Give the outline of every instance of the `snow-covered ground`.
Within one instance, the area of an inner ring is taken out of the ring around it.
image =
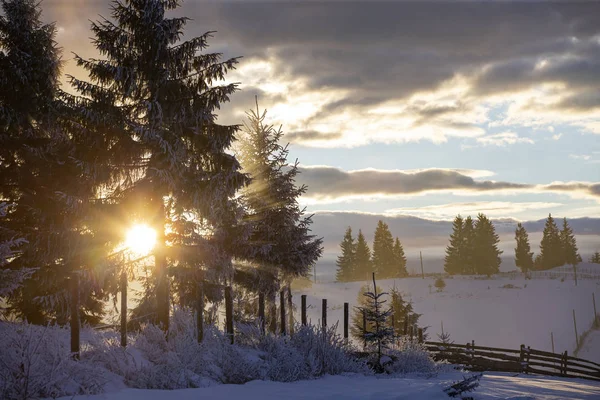
[[[512,277],[493,277],[489,279],[470,277],[456,277],[445,279],[446,287],[443,292],[438,293],[433,286],[434,278],[411,278],[377,281],[378,286],[386,291],[395,285],[404,295],[405,299],[412,301],[415,311],[422,314],[420,325],[429,326],[430,340],[437,340],[436,334],[441,333],[441,324],[443,320],[444,331],[451,333],[451,339],[457,343],[466,343],[473,340],[480,345],[518,349],[521,343],[540,350],[552,351],[551,332],[554,338],[555,352],[574,352],[576,345],[573,321],[573,309],[575,313],[579,335],[589,329],[593,320],[592,292],[600,303],[600,280],[579,280],[577,287],[568,274],[563,282],[559,279],[537,279],[525,280],[519,273]],[[351,308],[357,305],[357,296],[361,286],[367,282],[346,283],[318,283],[307,289],[295,292],[296,318],[299,319],[300,294],[307,294],[309,307],[308,316],[315,324],[321,317],[321,298],[328,298],[328,324],[340,321],[338,328],[340,332],[343,318],[343,302],[349,302]],[[600,353],[600,343],[594,345],[595,352]]]
[[[249,400],[281,399],[290,400],[310,399],[313,400],[324,399],[368,400],[366,399],[391,400],[411,399],[444,400],[450,399],[442,390],[463,376],[457,373],[451,373],[432,378],[420,377],[382,379],[357,375],[349,376],[329,376],[316,380],[287,383],[264,381],[253,381],[243,385],[218,385],[205,388],[173,390],[174,391],[129,389],[92,396],[65,397],[64,399],[85,400],[194,400],[204,398],[214,400],[240,399]],[[498,373],[486,373],[481,379],[479,388],[469,394],[476,400],[501,399],[522,400],[528,399],[545,400],[585,399],[600,399],[600,383],[582,380],[520,375],[516,376]]]

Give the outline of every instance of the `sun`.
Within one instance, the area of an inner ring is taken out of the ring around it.
[[[128,232],[127,232],[125,244],[128,249],[137,254],[142,255],[148,254],[154,247],[156,243],[156,231],[148,226],[141,224],[132,226]]]

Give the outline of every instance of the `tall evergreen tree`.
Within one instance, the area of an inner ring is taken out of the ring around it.
[[[515,233],[516,246],[515,251],[515,263],[518,268],[520,268],[523,273],[527,273],[533,269],[533,252],[531,252],[528,234],[524,226],[520,223],[518,223]]]
[[[353,280],[356,274],[354,270],[355,264],[354,260],[355,256],[355,245],[351,227],[348,227],[340,244],[341,254],[337,257],[336,264],[337,268],[336,275],[336,281],[341,282],[347,282]]]
[[[563,227],[560,233],[560,238],[562,251],[561,264],[577,265],[581,260],[578,250],[577,246],[576,239],[572,230],[568,223],[566,217],[563,220]]]
[[[231,278],[233,271],[227,247],[235,244],[237,235],[232,232],[239,209],[233,200],[235,193],[246,181],[234,156],[228,151],[239,127],[219,125],[215,121],[215,110],[237,90],[237,84],[220,84],[228,71],[235,67],[237,59],[221,60],[221,53],[204,53],[212,32],[182,42],[184,28],[189,19],[184,17],[167,18],[167,12],[177,9],[181,2],[177,0],[128,0],[112,2],[112,18],[92,23],[95,46],[103,58],[86,60],[76,55],[76,63],[88,71],[91,83],[71,77],[70,81],[81,97],[71,99],[71,106],[78,109],[87,126],[97,126],[108,146],[97,150],[109,152],[115,163],[115,186],[108,188],[110,197],[137,210],[137,217],[150,223],[157,232],[157,243],[153,251],[155,261],[156,287],[148,301],[155,301],[158,321],[168,330],[170,292],[168,274],[171,267],[177,265],[178,271],[189,271],[189,274],[176,274],[182,285],[202,270],[206,278],[215,281]]]
[[[540,245],[540,253],[539,268],[544,269],[549,269],[563,265],[563,259],[562,245],[559,231],[554,220],[550,213],[544,226],[543,234]]]
[[[597,251],[590,257],[589,262],[592,263],[600,264],[600,252]]]
[[[480,274],[491,275],[499,272],[499,267],[501,262],[500,255],[503,252],[498,249],[499,237],[495,232],[495,228],[492,223],[484,214],[480,213],[475,223],[475,251],[473,259],[476,273]]]
[[[6,0],[1,2],[4,14],[0,19],[0,143],[0,199],[11,205],[5,220],[5,226],[25,239],[28,243],[21,247],[18,255],[2,267],[14,271],[35,269],[34,273],[7,296],[8,311],[33,323],[66,322],[68,315],[67,279],[89,274],[94,265],[91,255],[99,238],[92,221],[89,206],[95,194],[97,178],[82,155],[89,152],[89,141],[82,146],[77,136],[63,129],[64,109],[59,97],[60,53],[54,40],[56,30],[54,24],[44,24],[41,20],[41,11],[38,3],[32,0]],[[99,287],[82,278],[82,308],[84,321],[96,323],[102,314]]]
[[[269,269],[277,276],[289,282],[296,277],[306,277],[310,272],[311,267],[319,258],[322,252],[322,239],[310,234],[312,215],[305,215],[305,210],[299,206],[298,199],[307,189],[306,185],[296,186],[295,179],[298,173],[298,162],[288,165],[288,147],[280,144],[283,138],[283,132],[266,123],[266,111],[259,113],[258,104],[256,110],[249,111],[240,136],[240,147],[239,156],[243,171],[251,177],[251,182],[242,192],[247,206],[248,218],[251,222],[252,230],[249,240],[250,246],[246,255],[249,260],[256,262],[263,268]]]
[[[450,274],[458,274],[463,272],[462,265],[463,260],[462,255],[462,250],[464,246],[464,234],[463,230],[464,226],[464,219],[459,215],[453,220],[453,231],[450,236],[450,242],[446,249],[446,255],[444,261],[444,270]]]
[[[471,216],[467,216],[464,221],[463,230],[463,240],[460,251],[461,263],[461,273],[466,274],[476,274],[477,272],[475,263],[476,243],[476,237],[475,228]]]
[[[22,238],[15,237],[15,233],[0,224],[0,298],[7,296],[19,289],[25,279],[33,273],[33,269],[29,270],[23,268],[14,270],[2,269],[11,259],[18,256],[17,252],[19,247],[27,242]],[[0,218],[5,218],[8,206],[6,203],[0,203]]]
[[[403,277],[408,275],[406,267],[407,260],[406,259],[403,247],[399,239],[396,237],[393,248],[394,262],[396,274],[397,277]]]
[[[379,220],[374,234],[372,260],[373,270],[375,271],[376,275],[383,279],[394,277],[399,274],[395,268],[394,243],[392,235],[387,224],[380,220]]]
[[[361,230],[359,229],[356,245],[355,258],[354,260],[355,264],[355,279],[360,280],[369,278],[369,274],[372,272],[372,268],[371,253],[370,249]]]

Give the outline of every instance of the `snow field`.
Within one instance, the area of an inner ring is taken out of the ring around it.
[[[420,326],[428,326],[429,340],[438,341],[437,334],[441,333],[441,321],[455,343],[466,343],[474,340],[476,345],[517,349],[522,344],[541,350],[552,351],[551,331],[554,337],[555,352],[574,352],[576,345],[573,321],[573,309],[576,317],[579,336],[592,326],[593,314],[592,292],[596,295],[598,309],[600,305],[600,281],[580,280],[576,287],[572,279],[533,279],[527,280],[522,277],[495,277],[483,279],[469,276],[445,278],[446,286],[443,292],[436,292],[433,286],[434,278],[410,278],[377,281],[378,286],[387,291],[394,286],[402,292],[404,298],[413,302],[414,311],[421,314]],[[308,317],[314,324],[321,319],[321,299],[328,298],[328,325],[339,321],[338,332],[343,333],[343,302],[349,302],[352,316],[360,288],[365,282],[346,283],[316,283],[310,288],[294,292],[295,318],[300,320],[300,295],[307,294]]]

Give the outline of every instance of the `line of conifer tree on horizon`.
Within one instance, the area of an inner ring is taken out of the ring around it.
[[[491,275],[498,272],[501,261],[500,255],[503,253],[498,249],[499,237],[496,233],[494,225],[488,217],[480,212],[474,221],[470,216],[463,218],[459,215],[453,220],[453,231],[450,236],[450,242],[446,249],[446,254],[444,260],[444,271],[450,274],[485,275]]]
[[[340,244],[341,252],[336,261],[336,281],[342,282],[359,281],[368,278],[373,271],[379,279],[397,278],[407,276],[406,261],[403,247],[397,236],[394,240],[388,225],[379,219],[375,232],[372,253],[361,229],[359,230],[356,242],[353,236],[351,226],[348,227]]]
[[[560,232],[553,218],[550,213],[546,220],[540,245],[540,253],[535,256],[530,247],[528,233],[522,224],[518,223],[515,233],[516,246],[515,251],[515,264],[525,273],[534,270],[546,270],[567,264],[570,265],[576,265],[583,260],[578,253],[576,239],[572,229],[568,223],[567,218],[563,218],[563,226]],[[589,262],[593,262],[593,258]]]

